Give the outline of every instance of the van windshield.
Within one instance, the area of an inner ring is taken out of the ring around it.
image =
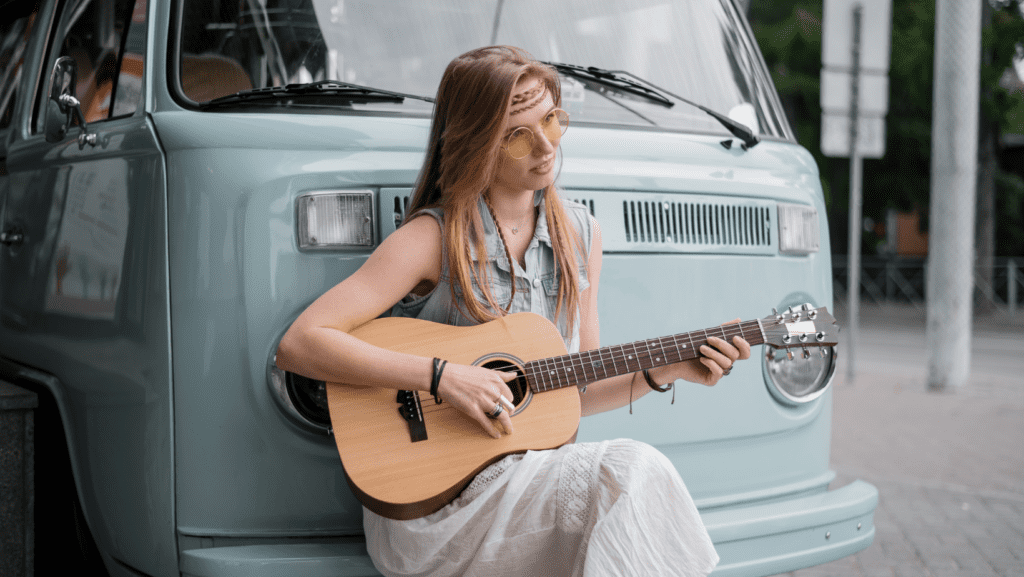
[[[479,46],[506,44],[522,47],[539,60],[627,71],[752,127],[760,134],[793,140],[767,73],[747,27],[730,0],[630,0],[611,3],[600,0],[388,0],[185,0],[181,18],[178,87],[185,98],[200,103],[245,90],[331,80],[413,95],[434,96],[443,70],[453,57]],[[563,105],[575,122],[626,125],[728,135],[722,125],[702,111],[682,103],[669,108],[653,102],[597,91],[573,78],[562,76]],[[271,107],[284,110],[329,106],[358,110],[384,110],[402,113],[429,114],[432,104],[423,100],[355,99],[326,95],[298,98],[284,93],[282,97],[240,102],[238,107]]]

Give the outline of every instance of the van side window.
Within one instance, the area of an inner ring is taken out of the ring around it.
[[[138,106],[141,93],[145,34],[146,0],[68,0],[64,5],[59,28],[55,37],[55,43],[51,48],[48,70],[59,56],[69,56],[75,61],[77,72],[77,84],[74,90],[86,121],[90,123],[131,114]],[[36,118],[36,131],[42,131],[42,118]],[[48,84],[40,98],[46,99],[49,88]]]
[[[38,10],[38,6],[31,13],[5,22],[0,22],[0,129],[8,128],[12,120],[16,99],[16,94],[21,78],[26,47]]]
[[[129,115],[135,112],[141,101],[146,41],[146,27],[147,0],[134,0],[129,21],[124,23],[127,28],[122,45],[123,47],[120,58],[118,79],[114,88],[114,100],[112,117]]]

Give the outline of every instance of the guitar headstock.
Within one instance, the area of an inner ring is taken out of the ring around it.
[[[780,314],[773,310],[773,315],[763,318],[761,322],[765,337],[765,344],[781,349],[834,346],[838,344],[839,327],[835,319],[824,307],[814,308],[809,303],[801,306],[791,307]]]

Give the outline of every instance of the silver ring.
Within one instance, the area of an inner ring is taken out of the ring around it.
[[[497,419],[504,410],[499,400],[492,412],[485,413],[488,418],[493,419]]]

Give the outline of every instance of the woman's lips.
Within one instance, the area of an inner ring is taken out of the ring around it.
[[[554,157],[546,162],[532,169],[531,171],[540,174],[545,174],[549,172],[553,166],[554,162]]]

